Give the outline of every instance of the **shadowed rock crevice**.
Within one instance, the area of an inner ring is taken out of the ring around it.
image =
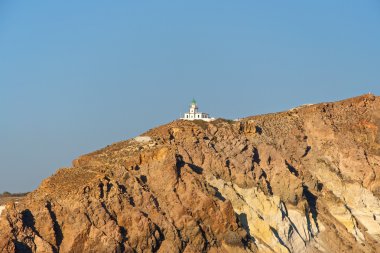
[[[176,163],[176,175],[178,180],[181,176],[181,170],[185,165],[186,164],[184,160],[183,159],[182,155],[177,154],[175,155]]]
[[[203,168],[200,167],[193,164],[187,163],[187,164],[192,170],[194,172],[198,174],[202,174],[203,172]]]
[[[270,195],[273,195],[273,191],[270,183],[268,180],[267,174],[266,173],[264,169],[262,169],[261,174],[259,177],[259,180],[263,180],[258,183],[259,187],[261,187],[262,190]],[[261,184],[260,182],[261,182],[264,181],[264,185]]]
[[[308,213],[309,211],[312,215],[313,220],[317,227],[317,228],[319,232],[318,218],[317,201],[317,197],[309,191],[307,186],[303,186],[303,195],[305,198],[308,204],[308,207],[306,211]],[[309,230],[311,231],[311,226]],[[312,225],[310,224],[309,224],[310,226]]]
[[[24,243],[17,241],[12,242],[14,243],[15,247],[15,252],[26,253],[33,253],[33,252],[32,248],[27,245]]]
[[[280,244],[288,250],[288,252],[292,252],[291,251],[288,247],[284,242],[282,238],[280,237],[278,232],[275,228],[271,227],[270,228],[273,234]]]
[[[307,146],[305,150],[305,152],[302,156],[302,158],[306,157],[309,153],[311,150],[311,146]]]
[[[285,161],[285,163],[288,169],[291,173],[297,177],[299,176],[299,173],[296,168],[291,165],[288,161]]]
[[[242,213],[238,215],[239,221],[241,222],[242,226],[249,236],[251,237],[250,229],[249,226],[247,216],[245,213]]]
[[[107,213],[111,219],[117,223],[117,217],[115,217],[115,215],[111,213],[107,206],[105,202],[104,201],[100,203],[102,207],[106,214]]]
[[[46,204],[46,208],[47,208],[51,219],[53,223],[53,227],[54,233],[56,240],[56,246],[55,250],[58,252],[63,239],[63,235],[62,231],[61,226],[60,226],[55,213],[53,210],[51,202],[47,202]]]
[[[153,246],[152,251],[153,252],[158,252],[161,246],[163,241],[165,240],[165,236],[163,232],[161,230],[159,226],[155,225],[156,226],[155,231],[157,232],[158,236],[158,238],[155,234],[156,243],[157,241],[156,245]]]
[[[215,197],[224,202],[226,199],[221,193],[217,187],[211,186],[210,187],[215,190]]]
[[[231,169],[231,163],[229,159],[226,159],[225,162],[225,167],[227,168],[229,176],[233,175],[232,174]]]
[[[257,133],[261,135],[263,132],[262,128],[259,126],[255,126],[255,129]]]
[[[34,231],[36,230],[35,227],[35,221],[34,217],[32,213],[29,209],[27,209],[21,212],[22,217],[22,221],[25,227],[29,227],[30,228]]]
[[[255,147],[253,149],[252,161],[253,165],[255,162],[258,166],[259,165],[261,161],[258,149]]]
[[[100,182],[98,186],[99,190],[99,198],[102,198],[100,199],[104,198],[104,185],[101,181],[101,184]]]

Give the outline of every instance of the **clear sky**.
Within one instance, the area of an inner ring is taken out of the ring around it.
[[[370,92],[380,95],[380,0],[340,0],[296,1],[252,0],[130,1],[69,0],[65,1],[28,1],[0,0],[0,191],[20,192],[35,189],[42,179],[48,177],[61,167],[70,166],[72,160],[78,156],[115,142],[133,137],[151,128],[174,120],[186,110],[192,98],[196,98],[201,109],[216,117],[235,118],[285,110],[301,104],[338,100]]]

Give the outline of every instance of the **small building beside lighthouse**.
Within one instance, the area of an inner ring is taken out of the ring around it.
[[[213,117],[212,119],[209,115],[209,114],[201,112],[198,111],[198,107],[196,102],[195,99],[193,99],[189,109],[189,112],[185,113],[183,117],[179,119],[186,120],[196,120],[211,121],[215,119]]]

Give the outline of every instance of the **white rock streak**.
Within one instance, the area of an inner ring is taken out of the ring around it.
[[[144,143],[145,142],[150,142],[152,140],[151,137],[147,136],[139,136],[134,138],[135,141]]]
[[[2,212],[5,208],[5,206],[0,206],[0,216]],[[1,218],[0,217],[0,219],[1,219]]]

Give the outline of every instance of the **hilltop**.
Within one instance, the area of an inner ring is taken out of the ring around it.
[[[7,252],[340,252],[378,252],[380,239],[380,98],[373,95],[365,95],[337,102],[303,106],[289,111],[250,117],[235,121],[219,119],[211,122],[179,120],[150,130],[137,138],[113,144],[92,153],[78,157],[71,168],[60,169],[52,176],[44,180],[38,188],[17,204],[8,204],[0,219],[0,252]]]

